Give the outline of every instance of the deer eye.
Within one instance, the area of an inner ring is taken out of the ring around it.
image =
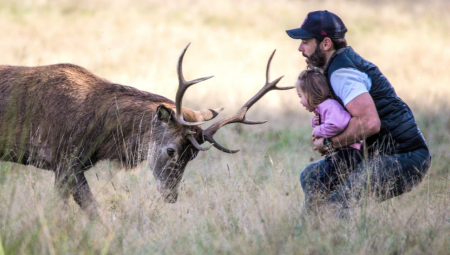
[[[170,156],[168,157],[172,157],[175,153],[175,150],[172,148],[167,148],[167,150],[166,150],[168,155]]]

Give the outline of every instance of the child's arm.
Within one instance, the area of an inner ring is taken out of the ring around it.
[[[336,100],[332,100],[328,99],[318,106],[319,113],[321,114],[321,118],[322,124],[314,127],[313,136],[315,133],[315,137],[319,137],[330,138],[335,136],[341,133],[347,126],[351,117],[351,116]]]
[[[320,115],[317,113],[315,113],[315,115],[311,120],[311,126],[314,128],[318,125],[322,124],[320,122]]]

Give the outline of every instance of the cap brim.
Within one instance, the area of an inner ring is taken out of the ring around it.
[[[286,30],[286,32],[291,38],[296,39],[305,39],[314,38],[314,36],[303,29],[301,28],[295,28],[297,29]]]

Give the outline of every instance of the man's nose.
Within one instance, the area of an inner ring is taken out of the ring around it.
[[[303,54],[304,50],[302,42],[299,46],[298,51],[302,52]]]

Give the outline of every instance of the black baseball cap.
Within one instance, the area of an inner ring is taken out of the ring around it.
[[[317,11],[308,13],[303,23],[300,28],[292,29],[286,31],[289,36],[294,39],[324,38],[328,37],[332,39],[344,38],[347,31],[346,27],[340,18],[336,15],[332,13],[325,10],[326,11]]]

